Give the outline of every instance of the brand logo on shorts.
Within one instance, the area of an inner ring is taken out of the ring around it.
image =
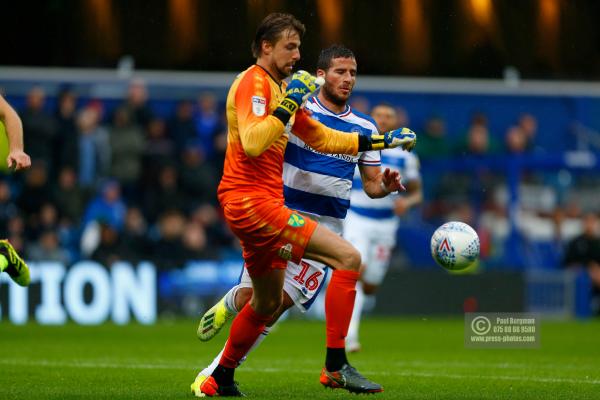
[[[280,248],[278,251],[278,254],[282,259],[287,260],[291,260],[292,256],[292,251],[293,247],[291,243],[288,243]]]
[[[304,218],[301,216],[297,214],[291,214],[287,224],[290,226],[295,227],[299,227],[304,226],[305,222]]]

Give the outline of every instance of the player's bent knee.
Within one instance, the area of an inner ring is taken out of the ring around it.
[[[346,265],[348,265],[348,270],[355,271],[357,272],[360,271],[360,267],[362,262],[360,253],[354,248],[352,248],[352,250],[348,252]]]
[[[245,288],[239,288],[235,295],[235,304],[237,309],[240,310],[245,306],[245,304],[249,302],[252,297],[253,292],[252,288],[243,287]]]
[[[262,315],[274,315],[278,310],[281,306],[283,302],[282,296],[276,296],[266,299],[260,299],[253,298],[251,301],[251,305],[255,312]]]
[[[268,314],[274,315],[280,308],[282,305],[283,301],[281,296],[276,298],[275,298],[270,301],[266,304],[266,308],[268,309]]]
[[[294,305],[294,303],[290,296],[285,292],[284,293],[283,300],[280,307],[279,308],[273,315],[272,320],[266,325],[269,326],[273,326],[283,313]]]
[[[331,265],[336,269],[354,271],[359,272],[361,263],[361,258],[360,254],[357,250],[351,247],[341,255],[337,258],[338,265]]]

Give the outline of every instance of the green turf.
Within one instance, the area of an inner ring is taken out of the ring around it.
[[[458,319],[365,320],[362,335],[363,351],[349,359],[359,370],[384,386],[385,392],[374,396],[383,399],[585,399],[600,398],[600,322],[570,323],[547,322],[542,324],[541,334],[542,346],[538,349],[465,349],[463,343],[463,321]],[[73,326],[51,327],[34,325],[12,326],[5,322],[0,323],[0,399],[136,398],[153,399],[190,399],[189,386],[198,370],[210,361],[222,345],[223,336],[202,344],[195,337],[195,321],[178,321],[150,327],[134,325],[122,327],[107,325],[96,327]],[[237,373],[241,388],[252,399],[338,399],[353,396],[344,391],[324,390],[317,381],[324,355],[324,326],[321,322],[289,321],[283,322]]]

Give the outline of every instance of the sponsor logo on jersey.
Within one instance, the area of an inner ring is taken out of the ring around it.
[[[287,223],[290,226],[295,227],[299,227],[304,226],[305,222],[304,218],[301,216],[297,214],[291,214]]]
[[[257,116],[261,116],[265,115],[266,109],[266,100],[264,97],[258,96],[252,96],[252,109],[253,113]]]

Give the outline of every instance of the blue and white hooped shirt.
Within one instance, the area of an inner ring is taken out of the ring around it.
[[[381,166],[380,151],[371,151],[360,153],[356,156],[335,154],[324,154],[313,149],[292,133],[289,133],[289,139],[284,156],[283,175],[285,204],[289,208],[327,218],[329,225],[338,226],[337,233],[341,233],[344,219],[350,206],[350,200],[356,165]],[[362,132],[366,134],[377,132],[377,127],[371,117],[355,111],[349,106],[341,113],[337,114],[327,109],[315,96],[307,101],[305,108],[312,112],[312,117],[330,128],[346,132]]]

